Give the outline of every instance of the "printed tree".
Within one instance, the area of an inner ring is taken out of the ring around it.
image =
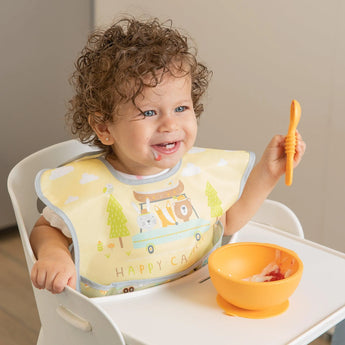
[[[217,192],[212,185],[208,182],[207,181],[206,187],[205,194],[208,198],[208,205],[211,209],[211,217],[218,217],[222,215],[223,214],[223,210],[221,206],[221,202],[222,203],[217,194]]]
[[[110,227],[110,233],[109,238],[119,238],[121,249],[123,246],[122,237],[129,236],[130,232],[126,226],[127,220],[122,210],[122,206],[119,203],[114,197],[115,196],[111,195],[107,207],[107,212],[109,213],[107,225],[111,226]]]

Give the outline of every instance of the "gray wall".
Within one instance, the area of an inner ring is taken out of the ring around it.
[[[270,197],[288,205],[300,218],[307,238],[345,252],[344,211],[345,177],[345,162],[343,148],[345,129],[345,0],[293,0],[289,1],[271,0],[252,1],[244,0],[215,0],[211,2],[196,0],[94,0],[94,20],[97,25],[109,24],[119,13],[148,14],[173,19],[175,24],[185,29],[197,42],[201,58],[214,70],[214,76],[206,100],[206,111],[202,119],[197,143],[204,146],[253,150],[259,158],[263,149],[274,133],[287,133],[290,102],[294,98],[300,101],[302,108],[302,118],[299,127],[307,142],[307,151],[301,167],[296,171],[293,185],[287,188],[282,180]],[[67,80],[77,53],[83,45],[92,20],[92,0],[55,1],[33,0],[4,0],[0,6],[0,33],[1,53],[0,76],[1,135],[0,196],[0,228],[15,223],[6,188],[6,179],[11,167],[26,155],[48,145],[68,138],[69,134],[63,127],[65,103],[71,94]]]
[[[207,109],[201,120],[197,144],[211,147],[253,150],[259,156],[273,134],[278,133],[286,134],[288,128],[290,103],[294,98],[300,101],[302,108],[302,116],[299,128],[307,142],[307,150],[300,168],[295,172],[293,186],[285,187],[283,178],[270,197],[288,205],[300,218],[307,238],[345,252],[344,210],[345,178],[344,138],[345,130],[345,0],[287,0],[215,0],[211,1],[189,0],[116,0],[95,0],[95,24],[102,25],[111,22],[119,13],[150,14],[164,19],[171,18],[177,26],[184,28],[197,42],[201,58],[214,70],[214,76],[206,101]]]
[[[68,131],[64,127],[64,115],[66,107],[66,100],[72,95],[68,80],[73,68],[73,64],[78,53],[86,41],[87,35],[92,25],[92,2],[85,0],[62,0],[56,1],[34,0],[30,1],[24,0],[6,0],[1,2],[0,9],[0,44],[1,48],[0,69],[0,112],[1,121],[0,154],[1,159],[0,170],[0,228],[15,224],[15,220],[7,191],[6,181],[9,171],[16,163],[27,155],[41,148],[66,139],[70,137]]]

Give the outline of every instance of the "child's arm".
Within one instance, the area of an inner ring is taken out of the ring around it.
[[[57,229],[53,227],[41,216],[36,223],[30,235],[30,242],[35,255],[36,255],[37,261],[34,265],[31,272],[31,279],[35,287],[41,289],[45,288],[53,293],[61,293],[66,285],[75,288],[76,284],[76,273],[75,266],[68,248],[72,240],[66,237]]]
[[[253,169],[248,179],[241,196],[237,202],[229,209],[221,219],[224,226],[224,235],[231,235],[243,227],[255,214],[261,205],[276,185],[280,177],[284,174],[286,165],[285,144],[285,136],[276,135],[270,142],[265,150],[261,159]],[[296,135],[297,139],[296,152],[294,159],[294,168],[298,165],[305,151],[306,145],[297,131]]]

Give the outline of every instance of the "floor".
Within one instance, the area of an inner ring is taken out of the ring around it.
[[[40,327],[40,323],[34,299],[33,293],[22,247],[17,228],[12,229],[4,230],[0,231],[0,274],[1,278],[0,283],[0,345],[36,345],[38,334]],[[329,337],[326,334],[311,343],[311,345],[330,345]]]
[[[5,231],[0,231],[0,277],[1,275],[0,285],[0,345],[31,345],[36,344],[40,327],[40,323],[34,299],[28,271],[26,265],[24,254],[17,229],[10,229]]]

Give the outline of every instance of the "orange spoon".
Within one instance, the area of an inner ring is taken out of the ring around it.
[[[292,184],[293,176],[293,166],[296,144],[296,137],[295,135],[297,126],[300,120],[301,114],[301,108],[299,102],[294,99],[291,104],[290,113],[290,122],[288,132],[285,143],[285,151],[287,158],[286,164],[285,183],[288,187]]]

